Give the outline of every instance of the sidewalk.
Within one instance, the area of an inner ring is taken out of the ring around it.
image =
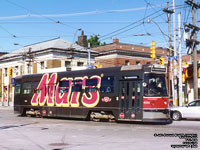
[[[0,110],[13,110],[15,108],[12,106],[4,106],[0,105]]]

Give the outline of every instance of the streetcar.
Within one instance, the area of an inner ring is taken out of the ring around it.
[[[106,68],[90,69],[74,71],[55,72],[40,74],[35,74],[19,76],[15,78],[14,103],[14,112],[23,115],[33,115],[42,117],[67,118],[73,118],[89,120],[100,120],[102,119],[119,121],[135,121],[146,122],[171,123],[171,120],[169,116],[169,101],[166,82],[166,67],[156,64],[155,65],[149,64],[147,65],[135,65],[125,66]]]

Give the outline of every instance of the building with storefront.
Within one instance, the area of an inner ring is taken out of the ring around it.
[[[94,64],[94,57],[98,54],[94,51],[90,51],[91,57],[90,62],[88,62],[88,49],[79,45],[67,41],[60,38],[50,40],[46,41],[25,46],[21,47],[20,49],[15,51],[11,53],[0,56],[0,101],[1,105],[12,105],[13,101],[13,97],[14,89],[12,84],[13,80],[12,79],[17,76],[21,75],[38,73],[63,71],[70,70],[74,70],[78,68],[80,69],[83,68],[89,64]]]
[[[184,67],[183,68],[183,73],[182,71],[183,79],[183,84],[184,90],[183,88],[184,95],[184,99],[186,103],[190,102],[194,100],[194,86],[193,79],[194,81],[193,76],[193,56],[191,55],[186,55],[182,57],[182,61],[186,64],[188,65]],[[197,57],[198,64],[198,68],[197,69],[198,73],[197,78],[198,76],[198,98],[200,98],[200,54],[198,54]]]

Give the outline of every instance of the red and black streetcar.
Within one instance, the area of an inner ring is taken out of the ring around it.
[[[14,112],[23,115],[37,115],[43,117],[56,117],[73,118],[97,120],[102,119],[121,121],[131,121],[154,122],[171,123],[171,120],[169,116],[169,102],[166,83],[166,68],[159,65],[135,65],[133,66],[125,66],[109,68],[89,69],[76,71],[56,72],[50,73],[19,76],[15,78]]]

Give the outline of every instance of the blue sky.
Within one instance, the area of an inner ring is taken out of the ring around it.
[[[0,0],[0,51],[7,52],[11,52],[23,46],[55,38],[60,37],[73,43],[74,35],[76,42],[77,36],[81,34],[77,29],[81,28],[89,38],[92,35],[99,35],[101,42],[111,43],[113,38],[117,37],[123,43],[127,43],[139,45],[150,46],[152,40],[156,41],[156,46],[168,47],[168,27],[166,14],[162,12],[162,9],[166,7],[166,2],[169,1],[172,7],[171,0],[98,0]],[[192,22],[190,8],[185,5],[183,0],[175,0],[177,6],[176,13],[181,12],[182,16],[182,24]],[[197,22],[199,19],[199,11],[197,11]],[[182,46],[184,51],[185,46],[183,42]],[[19,45],[15,47],[14,43],[18,43]],[[197,25],[199,25],[198,21]]]

